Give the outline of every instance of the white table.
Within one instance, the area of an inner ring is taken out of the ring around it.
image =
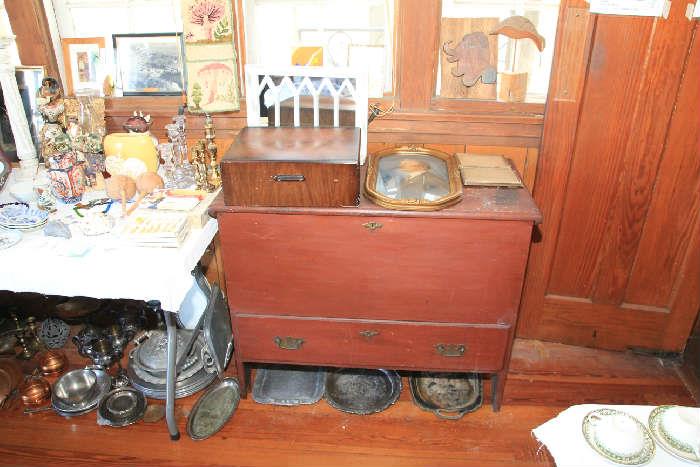
[[[22,239],[17,245],[0,251],[0,289],[18,292],[36,292],[44,294],[117,299],[158,300],[163,310],[168,333],[168,367],[166,391],[166,419],[172,439],[179,439],[179,433],[174,419],[175,351],[175,324],[171,314],[177,313],[185,296],[192,284],[191,272],[218,231],[218,225],[216,219],[210,219],[203,228],[192,230],[179,248],[149,248],[124,246],[114,234],[90,237],[84,236],[76,224],[70,224],[72,239],[65,239],[45,236],[42,230],[24,234]],[[58,219],[69,221],[75,218],[71,206],[58,203],[58,211],[51,215],[49,220]],[[9,188],[16,179],[17,175],[14,170],[0,195],[0,203],[17,201],[9,194]],[[119,230],[121,208],[116,202],[108,212],[118,222],[113,231]],[[92,192],[85,195],[83,201],[104,197],[104,192]]]

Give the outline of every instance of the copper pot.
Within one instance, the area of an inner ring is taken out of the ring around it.
[[[42,377],[30,377],[20,390],[22,402],[26,405],[40,405],[46,402],[50,399],[51,391],[51,387],[47,380]]]
[[[67,359],[64,353],[54,350],[47,350],[41,357],[39,364],[41,371],[44,376],[51,376],[60,374],[67,368]]]

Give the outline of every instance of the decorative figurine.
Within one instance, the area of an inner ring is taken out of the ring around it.
[[[208,181],[207,170],[207,165],[205,159],[206,150],[205,147],[206,143],[205,140],[199,140],[193,148],[194,177],[197,189],[208,191],[213,191]]]
[[[52,153],[49,146],[56,137],[64,133],[64,128],[62,123],[62,119],[65,109],[60,87],[56,79],[49,77],[45,77],[42,81],[41,87],[37,92],[38,109],[44,121],[44,124],[39,133],[41,155],[45,162]]]

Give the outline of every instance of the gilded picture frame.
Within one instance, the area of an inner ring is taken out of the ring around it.
[[[456,204],[461,201],[463,190],[459,172],[459,163],[455,156],[436,150],[419,147],[403,147],[386,149],[368,156],[367,171],[364,188],[365,196],[376,204],[389,209],[417,211],[427,211],[438,210]]]

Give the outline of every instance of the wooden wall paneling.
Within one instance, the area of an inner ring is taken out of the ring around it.
[[[46,76],[53,77],[61,82],[56,56],[54,51],[48,22],[42,0],[5,0],[5,6],[14,35],[15,33],[19,57],[22,65],[33,66],[45,66]]]
[[[693,30],[689,26],[683,2],[674,2],[673,11],[667,20],[655,20],[654,37],[639,73],[642,77],[634,111],[630,119],[632,123],[628,139],[621,155],[624,172],[616,185],[617,191],[612,201],[613,216],[609,218],[605,231],[604,244],[593,299],[598,303],[622,303],[627,292],[633,292],[627,284],[636,257],[647,255],[657,256],[660,251],[643,251],[639,249],[642,230],[647,222],[647,211],[656,181],[667,183],[658,171],[666,140],[669,120],[675,104]],[[666,152],[667,158],[683,157],[686,151]],[[646,300],[634,303],[650,305]],[[653,264],[651,269],[659,269]]]
[[[571,175],[565,188],[568,195],[563,207],[563,214],[547,292],[554,295],[578,297],[591,297],[599,270],[597,268],[602,254],[601,249],[605,241],[607,223],[617,186],[624,171],[623,156],[627,142],[631,134],[632,120],[637,94],[641,89],[643,73],[639,73],[640,65],[648,58],[649,42],[653,37],[653,20],[647,18],[607,16],[597,18],[597,27],[591,53],[590,65],[572,157]],[[613,44],[627,44],[617,48]]]
[[[428,110],[435,90],[437,67],[441,12],[441,0],[398,0],[397,5],[398,12],[397,33],[397,67],[396,71],[397,87],[397,92],[399,100],[398,109],[403,110]]]
[[[676,105],[671,121],[649,209],[625,297],[625,303],[647,303],[658,307],[672,310],[662,343],[663,347],[671,347],[689,333],[700,305],[700,114],[696,108],[700,98],[700,33],[696,26],[689,55],[685,67]]]
[[[543,222],[537,227],[543,240],[532,244],[517,331],[520,336],[534,337],[543,335],[541,319],[550,267],[556,245],[556,240],[565,194],[560,187],[567,183],[583,90],[584,80],[577,77],[586,69],[589,60],[591,39],[595,28],[595,18],[589,14],[587,5],[584,0],[562,0],[560,8],[550,86],[550,97],[547,104],[538,168],[538,175],[533,195],[543,215]]]
[[[590,59],[580,62],[556,57],[551,88],[554,92],[547,109],[542,150],[535,196],[543,210],[542,243],[533,246],[519,329],[520,335],[611,348],[642,347],[674,351],[682,351],[700,302],[700,252],[692,236],[698,220],[697,117],[687,114],[683,102],[698,102],[698,78],[684,70],[696,65],[691,57],[686,65],[693,26],[685,17],[685,6],[674,1],[669,19],[633,18],[597,16],[589,28]],[[572,70],[586,70],[582,78],[561,77],[562,65]],[[674,105],[679,107],[670,127],[677,126],[677,134],[691,133],[679,143],[669,128]],[[669,196],[676,191],[682,212],[668,209]],[[657,281],[667,286],[665,299],[653,301],[664,291],[653,291]],[[574,83],[581,90],[573,94],[565,83]],[[564,11],[564,22],[576,17]],[[687,82],[678,92],[682,75]],[[664,238],[670,224],[671,238]],[[579,44],[585,35],[579,30]]]

